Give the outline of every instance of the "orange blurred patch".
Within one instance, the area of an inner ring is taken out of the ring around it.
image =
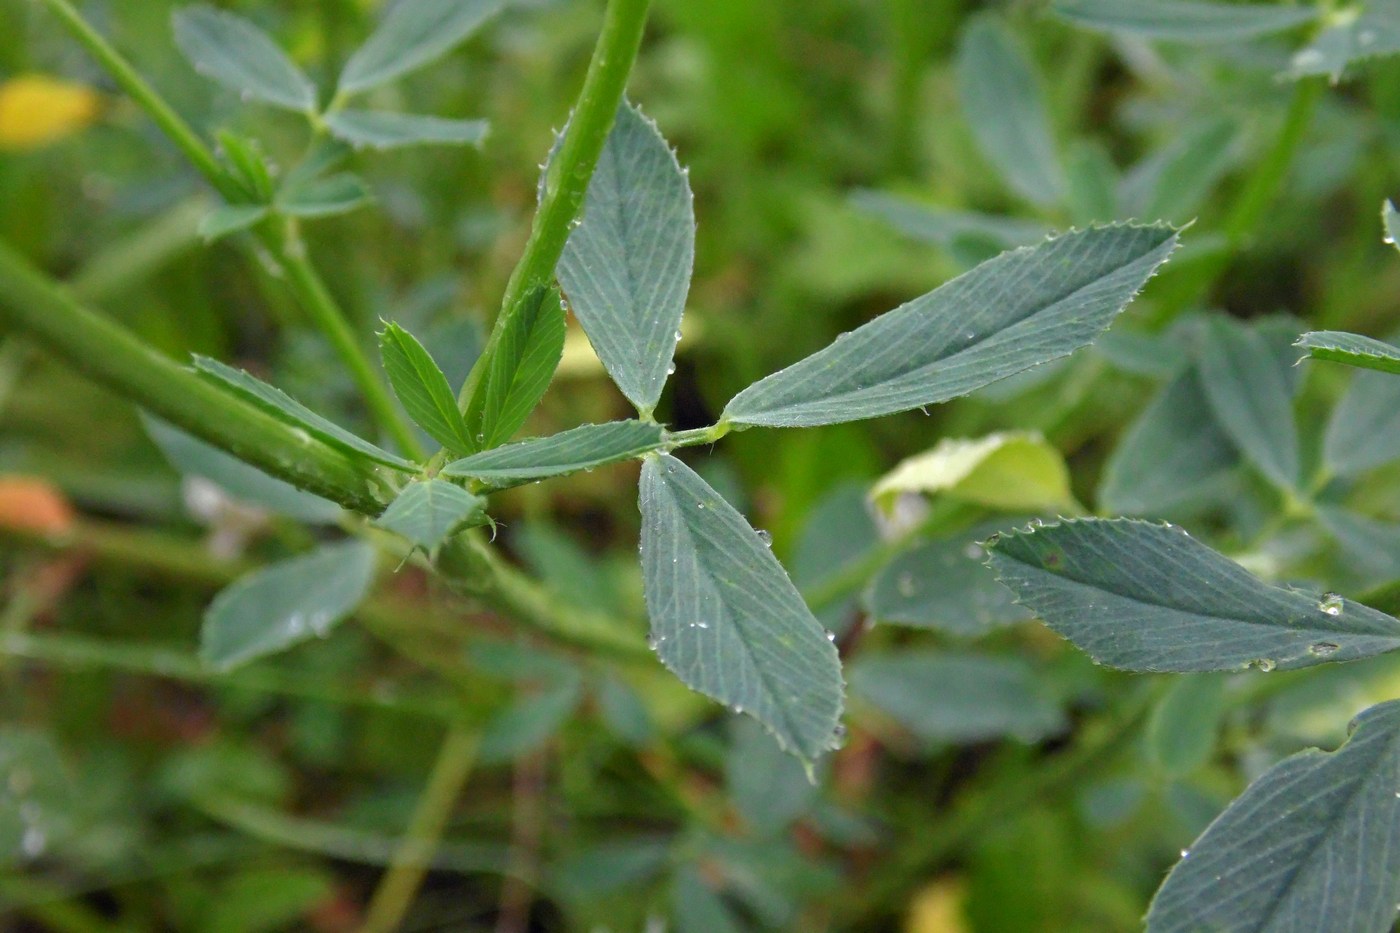
[[[75,512],[62,493],[49,483],[36,478],[13,476],[0,476],[0,528],[49,534],[61,534],[72,530],[76,517]]]

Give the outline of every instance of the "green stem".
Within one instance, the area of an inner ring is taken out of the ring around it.
[[[440,840],[454,804],[460,795],[474,763],[477,745],[476,733],[463,730],[452,730],[445,738],[433,769],[401,844],[373,896],[360,933],[389,933],[398,929],[414,899]]]
[[[81,306],[63,289],[4,244],[0,244],[0,320],[21,330],[75,368],[182,429],[221,448],[275,476],[361,512],[376,514],[382,509],[382,485],[372,466],[354,461],[337,450],[229,395],[146,345],[128,331]]]
[[[345,315],[312,265],[294,226],[281,233],[266,223],[255,232],[260,243],[276,256],[296,297],[312,317],[352,375],[377,423],[401,448],[404,454],[421,460],[424,453],[412,431],[395,406],[388,391],[350,329]],[[230,203],[244,203],[248,196],[193,129],[102,35],[97,32],[67,0],[41,0],[138,104],[216,190]]]
[[[626,83],[640,46],[651,0],[609,0],[603,24],[578,98],[558,150],[550,162],[544,182],[544,189],[524,251],[507,284],[500,311],[484,350],[460,392],[459,400],[464,407],[483,371],[483,362],[491,358],[509,320],[524,298],[536,287],[552,285],[557,264],[570,232],[570,226],[581,209],[589,183],[623,97]]]

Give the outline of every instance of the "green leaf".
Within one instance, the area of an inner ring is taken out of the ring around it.
[[[193,359],[194,367],[199,374],[289,425],[300,428],[328,443],[350,453],[405,472],[417,472],[417,465],[384,450],[318,415],[277,388],[259,380],[246,372],[229,366],[211,358],[195,355]]]
[[[1037,433],[1014,431],[998,433],[975,439],[944,438],[930,451],[905,459],[875,484],[870,497],[888,513],[900,496],[907,493],[940,494],[985,506],[1012,511],[1032,511],[1076,508],[1069,486],[1069,472],[1059,452]]]
[[[1099,494],[1100,508],[1106,512],[1142,515],[1165,515],[1180,512],[1222,490],[1239,460],[1233,444],[1211,416],[1195,365],[1178,375],[1160,391],[1122,436],[1107,464]]]
[[[511,312],[494,349],[476,364],[482,368],[482,375],[469,400],[465,413],[469,433],[477,449],[490,449],[507,441],[518,431],[544,394],[562,355],[565,335],[565,321],[558,290],[541,286],[531,290]]]
[[[693,264],[695,231],[693,199],[684,171],[654,123],[624,101],[590,182],[579,225],[571,234],[556,270],[563,292],[605,368],[627,398],[644,414],[653,411],[672,367]]]
[[[240,94],[245,100],[254,98],[283,108],[305,112],[314,112],[317,105],[315,86],[270,37],[244,18],[202,5],[177,10],[172,17],[177,47],[199,73]]]
[[[386,373],[395,392],[410,417],[432,437],[446,448],[457,453],[466,453],[476,449],[459,410],[456,397],[444,374],[428,352],[413,335],[394,323],[388,323],[380,336],[381,359]]]
[[[959,397],[995,381],[1072,353],[1102,332],[1175,248],[1178,235],[1168,226],[1113,225],[1069,233],[1042,244],[1006,253],[837,339],[831,346],[745,389],[729,402],[722,419],[748,425],[809,426],[877,417]]]
[[[1338,507],[1318,505],[1316,512],[1319,522],[1339,545],[1350,563],[1367,577],[1367,582],[1374,585],[1400,580],[1400,522],[1381,521]]]
[[[1234,4],[1199,2],[1191,0],[1054,0],[1051,8],[1055,14],[1085,28],[1126,34],[1145,38],[1197,43],[1228,42],[1253,38],[1297,27],[1315,20],[1319,14],[1318,8],[1308,5],[1293,7],[1258,4]]]
[[[220,487],[232,498],[286,517],[313,524],[337,524],[344,513],[339,505],[273,477],[143,411],[140,418],[146,432],[172,466],[183,475],[200,477]]]
[[[441,471],[443,475],[474,478],[497,489],[530,481],[571,473],[638,457],[659,447],[663,439],[661,426],[634,420],[584,425],[549,437],[530,439],[481,452],[449,464]]]
[[[1354,6],[1333,11],[1325,19],[1326,28],[1309,45],[1294,54],[1288,72],[1291,77],[1300,78],[1312,75],[1328,75],[1333,82],[1340,80],[1348,65],[1371,58],[1392,55],[1400,51],[1400,0],[1370,0],[1360,11]]]
[[[339,173],[286,186],[277,195],[275,206],[281,213],[296,217],[313,218],[340,215],[351,211],[371,201],[371,192],[361,178],[351,173]]]
[[[987,542],[998,578],[1047,624],[1101,663],[1122,669],[1144,671],[1225,671],[1257,667],[1263,670],[1296,668],[1369,656],[1400,648],[1400,620],[1331,593],[1321,596],[1267,584],[1175,526],[1130,520],[1083,519],[1007,532]]]
[[[469,519],[484,519],[485,500],[451,483],[434,478],[408,484],[377,520],[376,524],[402,536],[417,546],[431,552]]]
[[[327,115],[325,119],[326,126],[334,136],[356,147],[366,147],[380,150],[428,144],[465,145],[480,145],[487,135],[489,124],[484,120],[445,119],[433,116],[356,110],[340,110]]]
[[[1209,323],[1199,355],[1198,364],[1202,389],[1218,424],[1245,457],[1274,483],[1283,488],[1296,489],[1300,481],[1299,442],[1292,407],[1290,388],[1267,342],[1257,333],[1225,319],[1215,318]]]
[[[725,758],[725,778],[729,798],[750,829],[762,838],[770,839],[778,835],[810,807],[820,790],[818,786],[809,780],[801,763],[792,757],[783,753],[758,724],[746,718],[733,720],[730,731],[731,743]]]
[[[865,607],[876,621],[938,630],[954,636],[973,637],[984,635],[995,628],[1032,618],[1030,612],[1016,604],[1012,595],[985,565],[986,553],[976,542],[994,531],[994,526],[985,525],[953,536],[919,543],[891,560],[872,581],[865,595]]]
[[[652,626],[652,642],[663,663],[692,688],[760,721],[786,750],[809,762],[834,747],[842,703],[842,681],[837,652],[769,549],[739,513],[684,464],[669,455],[647,457],[642,470],[640,504],[643,520],[641,549],[645,594]]]
[[[969,743],[1010,736],[1028,744],[1064,730],[1068,724],[1057,702],[1045,691],[1043,679],[1023,659],[963,653],[901,650],[898,654],[862,655],[849,667],[851,695],[877,708],[926,743]]]
[[[249,196],[261,205],[273,200],[275,189],[273,177],[260,143],[256,140],[225,129],[217,133],[219,148],[232,173]]]
[[[1215,750],[1221,721],[1227,708],[1223,675],[1192,675],[1177,678],[1154,709],[1146,730],[1147,752],[1152,762],[1164,773],[1170,776],[1183,776],[1191,773],[1208,763]]]
[[[315,637],[324,637],[364,599],[374,579],[375,550],[364,542],[352,541],[323,546],[308,554],[285,560],[249,574],[220,592],[205,613],[201,636],[200,655],[205,662],[222,670],[229,670],[259,657],[281,651]]]
[[[1372,707],[1356,718],[1349,741],[1333,754],[1311,749],[1289,757],[1267,771],[1221,814],[1183,856],[1155,897],[1147,919],[1148,933],[1196,933],[1203,930],[1258,931],[1378,931],[1391,929],[1400,898],[1400,702],[1394,701]]]
[[[671,885],[671,911],[676,933],[741,933],[745,928],[721,894],[715,891],[695,867],[683,864],[676,872]]]
[[[1350,477],[1400,459],[1400,380],[1391,374],[1375,372],[1360,372],[1355,375],[1348,390],[1331,414],[1325,435],[1323,457],[1326,467],[1337,475]]]
[[[1307,351],[1310,358],[1344,363],[1352,366],[1376,370],[1393,374],[1400,374],[1400,349],[1386,342],[1369,337],[1338,331],[1322,331],[1303,334],[1294,345]]]
[[[225,205],[215,209],[204,216],[199,222],[197,232],[207,245],[229,235],[248,229],[265,219],[271,211],[266,205]]]
[[[1014,190],[1037,205],[1057,204],[1065,189],[1065,182],[1053,139],[1042,88],[1033,63],[1023,45],[998,18],[984,13],[971,19],[962,34],[956,58],[957,88],[963,112],[984,155],[993,163]]]
[[[925,242],[947,245],[966,237],[974,237],[996,243],[1003,248],[1030,245],[1044,239],[1050,231],[1048,227],[1036,221],[1012,217],[953,210],[921,203],[895,195],[872,190],[857,190],[850,195],[850,202],[856,209],[881,219],[908,236]]]
[[[582,679],[571,671],[560,683],[538,694],[523,695],[486,725],[477,754],[478,760],[484,764],[497,764],[517,759],[541,748],[562,728],[576,708],[582,695]]]
[[[1230,119],[1216,118],[1178,135],[1139,163],[1124,177],[1119,194],[1122,215],[1184,222],[1192,219],[1198,207],[1231,164],[1231,146],[1236,139],[1238,124]]]
[[[338,80],[338,93],[343,95],[356,93],[388,82],[432,62],[465,40],[504,5],[502,0],[401,0],[391,6],[376,30],[348,60]]]
[[[1066,179],[1066,200],[1072,221],[1078,225],[1108,222],[1119,216],[1118,201],[1118,190],[1121,183],[1120,173],[1106,147],[1097,141],[1080,139],[1073,143],[1067,155],[1065,167]]]

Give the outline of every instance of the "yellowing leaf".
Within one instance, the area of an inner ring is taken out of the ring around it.
[[[909,911],[905,926],[905,933],[968,933],[970,926],[964,916],[964,905],[966,898],[966,885],[960,878],[939,880],[929,884],[915,894],[909,906]]]
[[[876,483],[870,496],[879,506],[889,512],[901,493],[945,494],[969,502],[1011,511],[1077,508],[1069,488],[1069,474],[1059,452],[1034,432],[1003,432],[976,439],[944,439],[931,450],[907,459]]]
[[[63,81],[40,74],[30,74],[15,77],[0,84],[0,150],[28,150],[42,147],[79,131],[95,121],[100,108],[100,95],[85,85]]]

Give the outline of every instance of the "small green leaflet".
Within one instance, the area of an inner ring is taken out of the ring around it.
[[[1267,584],[1174,526],[1130,520],[1082,519],[1006,532],[988,542],[991,565],[1003,583],[1050,627],[1103,664],[1127,670],[1177,672],[1299,668],[1331,661],[1353,660],[1400,648],[1400,620],[1333,594],[1317,595]]]
[[[1351,477],[1400,459],[1400,380],[1390,374],[1366,371],[1355,374],[1347,391],[1330,416],[1324,440],[1323,461],[1334,474]]]
[[[963,396],[983,386],[1069,354],[1098,337],[1176,247],[1177,233],[1168,226],[1111,225],[1073,232],[1040,244],[1004,254],[839,338],[831,346],[741,391],[727,406],[722,419],[746,425],[811,426],[878,417]]]
[[[1355,4],[1338,10],[1326,18],[1326,27],[1308,46],[1296,52],[1290,63],[1289,76],[1298,78],[1314,75],[1326,75],[1334,82],[1339,81],[1348,65],[1370,58],[1390,55],[1400,52],[1400,0],[1368,0],[1360,10]]]
[[[197,232],[206,243],[211,243],[229,235],[248,229],[260,222],[270,214],[270,209],[265,205],[225,205],[215,209],[204,216],[198,224]]]
[[[1031,665],[1022,659],[957,652],[901,650],[898,654],[863,655],[851,664],[849,675],[852,696],[877,708],[926,743],[969,743],[1010,736],[1024,742],[1034,742],[1064,730],[1068,726],[1063,712]]]
[[[581,426],[549,437],[530,439],[481,452],[449,464],[441,471],[443,475],[473,478],[497,489],[534,480],[571,473],[638,457],[659,447],[664,439],[660,425],[630,420]]]
[[[468,433],[466,423],[458,408],[456,397],[441,369],[417,339],[396,324],[388,323],[380,335],[381,360],[395,393],[412,419],[445,448],[460,454],[472,451],[475,447]]]
[[[202,376],[218,384],[287,424],[301,428],[324,441],[350,453],[405,472],[417,472],[418,467],[409,461],[388,452],[321,417],[277,388],[259,380],[247,373],[207,357],[195,355],[193,359],[194,368]]]
[[[1051,230],[1037,221],[1013,217],[960,211],[924,204],[892,194],[871,190],[857,190],[850,195],[850,204],[858,210],[882,219],[907,236],[930,243],[948,245],[961,238],[972,237],[998,244],[1003,249],[1034,244],[1045,238]]]
[[[1276,485],[1286,489],[1297,489],[1300,480],[1299,441],[1292,408],[1290,388],[1272,350],[1261,335],[1223,318],[1214,318],[1208,324],[1199,356],[1198,364],[1201,384],[1216,421],[1245,457]]]
[[[760,721],[787,751],[809,762],[838,745],[837,729],[842,707],[842,678],[837,652],[772,553],[743,517],[687,466],[669,455],[647,457],[642,470],[640,504],[643,521],[641,551],[645,595],[652,626],[652,643],[661,660],[688,686]]]
[[[480,145],[488,133],[488,122],[484,120],[462,120],[423,115],[355,110],[340,110],[327,115],[325,119],[326,128],[336,137],[356,147],[365,147],[382,150],[410,146],[430,144],[463,145]]]
[[[467,521],[472,520],[477,524],[484,520],[485,500],[451,483],[433,478],[408,484],[375,522],[379,526],[399,534],[417,546],[431,552]]]
[[[1118,191],[1119,216],[1145,217],[1182,222],[1191,220],[1200,204],[1209,194],[1231,163],[1231,148],[1239,132],[1236,121],[1220,117],[1183,130],[1178,136],[1144,158],[1124,176]]]
[[[375,551],[370,544],[352,541],[323,546],[308,554],[274,564],[243,577],[219,593],[205,614],[201,635],[200,655],[207,664],[226,671],[261,656],[274,653],[315,637],[326,637],[335,625],[361,603],[374,579]]]
[[[500,339],[476,364],[481,374],[464,412],[470,435],[477,449],[490,449],[506,442],[519,430],[544,394],[562,355],[565,336],[565,318],[557,289],[540,286],[529,291],[510,312],[510,317],[500,332]]]
[[[1155,897],[1147,919],[1148,933],[1197,933],[1203,929],[1279,933],[1289,931],[1377,931],[1391,929],[1400,899],[1400,707],[1398,700],[1371,707],[1356,718],[1349,740],[1334,753],[1308,750],[1287,758],[1267,771],[1221,814],[1183,856]]]
[[[338,93],[343,95],[356,93],[381,85],[432,62],[466,39],[503,6],[503,0],[399,0],[391,6],[376,30],[348,60],[338,80]]]
[[[1307,351],[1308,356],[1315,359],[1344,363],[1353,366],[1400,375],[1400,348],[1376,339],[1339,331],[1305,332],[1294,345]]]
[[[951,536],[920,543],[894,558],[873,578],[864,596],[865,607],[875,621],[937,630],[954,636],[977,637],[999,627],[1029,619],[1032,614],[1015,602],[1013,596],[985,566],[986,554],[975,542],[996,529],[990,524]]]
[[[562,289],[605,368],[627,398],[644,414],[653,411],[672,367],[693,264],[695,229],[693,198],[684,171],[654,123],[624,101],[592,176],[578,227],[571,234],[556,270]]]
[[[956,74],[959,99],[965,116],[982,151],[1017,193],[1041,206],[1056,204],[1064,193],[1065,180],[1051,132],[1043,91],[1032,61],[1017,37],[994,15],[984,14],[972,18],[963,32],[956,59]]]
[[[582,696],[582,679],[575,671],[569,671],[547,690],[533,695],[523,694],[489,722],[484,729],[478,751],[478,760],[484,764],[497,764],[517,759],[544,746],[563,726],[574,711]]]
[[[1175,777],[1189,774],[1208,763],[1215,751],[1221,721],[1229,706],[1225,690],[1227,675],[1217,674],[1182,675],[1173,679],[1170,687],[1154,709],[1146,729],[1145,742],[1147,757],[1163,773]]]
[[[1209,408],[1194,364],[1170,381],[1155,397],[1121,437],[1106,466],[1099,494],[1100,509],[1110,512],[1140,515],[1172,515],[1223,490],[1240,458],[1231,440],[1208,414]]]
[[[287,215],[305,218],[317,218],[347,213],[369,202],[372,196],[368,187],[360,177],[351,173],[337,173],[326,177],[311,179],[286,186],[276,195],[275,204],[278,211]]]
[[[1190,0],[1054,0],[1051,9],[1057,15],[1085,28],[1137,36],[1145,38],[1200,43],[1225,42],[1254,38],[1289,29],[1314,21],[1321,12],[1313,5],[1291,6],[1197,2]]]
[[[258,141],[225,129],[217,133],[220,153],[236,178],[253,201],[262,204],[272,201],[275,191],[275,183],[261,146]]]
[[[198,72],[249,99],[257,99],[283,108],[304,112],[314,112],[317,105],[316,87],[269,36],[244,18],[203,5],[176,10],[172,17],[177,46]]]
[[[1354,570],[1373,586],[1400,580],[1400,522],[1378,520],[1340,507],[1321,505],[1316,510],[1318,521],[1342,550]]]

